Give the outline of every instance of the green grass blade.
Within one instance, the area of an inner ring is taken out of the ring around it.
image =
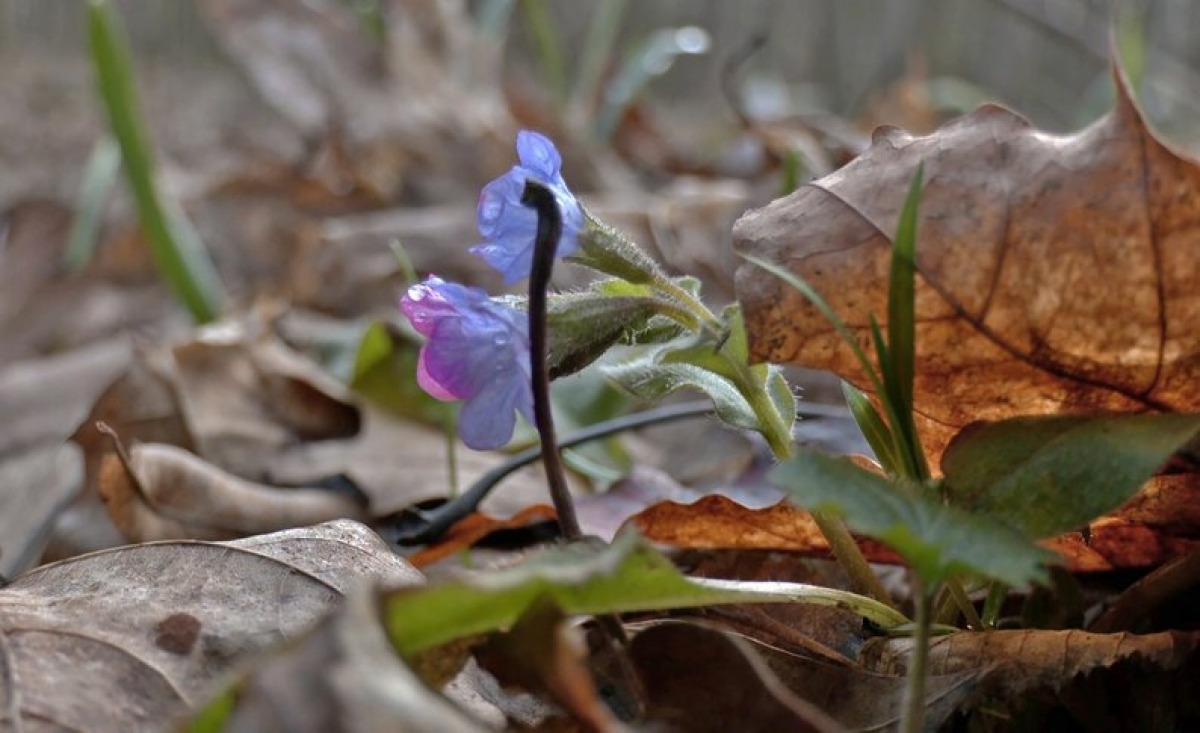
[[[847,382],[842,381],[842,390],[848,407],[857,425],[886,472],[895,475],[899,475],[899,459],[896,454],[893,436],[885,421],[862,391]]]
[[[132,67],[127,46],[103,0],[92,0],[89,5],[89,37],[92,60],[97,72],[99,92],[107,112],[112,132],[119,145],[124,169],[137,206],[141,223],[150,245],[158,269],[177,297],[200,323],[211,321],[217,316],[225,296],[218,274],[199,237],[176,204],[161,194],[156,182],[153,158],[148,136],[143,128],[132,77]]]
[[[916,234],[919,203],[924,170],[921,163],[912,179],[901,213],[894,240],[889,282],[887,340],[888,360],[882,368],[896,420],[892,426],[910,454],[915,478],[926,478],[929,472],[913,419],[913,390],[915,370],[915,268]]]
[[[91,260],[99,236],[100,220],[104,207],[120,169],[120,149],[111,137],[105,136],[96,142],[87,162],[76,202],[71,230],[64,254],[64,263],[70,271],[77,272]]]
[[[896,395],[900,402],[897,407],[911,407],[913,387],[915,350],[915,258],[917,214],[924,167],[920,165],[912,179],[906,199],[900,214],[899,222],[894,240],[889,282],[887,343],[890,359],[890,370],[896,389]]]

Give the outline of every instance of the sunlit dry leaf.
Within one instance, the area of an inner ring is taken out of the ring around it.
[[[920,139],[888,127],[877,131],[871,149],[845,168],[742,218],[734,230],[740,250],[790,268],[817,289],[861,339],[867,338],[869,314],[884,319],[892,234],[911,173],[923,161],[927,180],[921,199],[918,234],[916,410],[934,464],[950,436],[973,420],[1050,413],[1185,411],[1200,408],[1200,336],[1194,327],[1200,314],[1195,277],[1200,218],[1200,168],[1160,143],[1147,127],[1119,76],[1116,109],[1090,127],[1066,137],[1044,134],[1004,108],[988,105]],[[801,295],[759,268],[744,264],[737,279],[756,358],[830,369],[862,387],[869,386],[850,352],[819,313]]]
[[[630,522],[647,539],[683,548],[698,549],[753,549],[789,551],[827,557],[830,548],[809,513],[789,503],[780,503],[761,509],[751,509],[722,496],[708,496],[690,504],[666,502],[659,503],[632,517]],[[871,562],[898,562],[898,556],[878,543],[864,539],[860,545]]]
[[[227,543],[169,542],[120,548],[39,567],[0,591],[0,698],[20,722],[47,724],[78,730],[124,730],[161,728],[204,701],[217,677],[248,656],[299,634],[339,601],[349,586],[368,577],[390,586],[420,583],[423,576],[392,554],[374,534],[358,523],[344,521]]]

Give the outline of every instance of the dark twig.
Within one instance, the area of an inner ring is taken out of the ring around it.
[[[548,188],[531,179],[527,180],[520,203],[537,211],[538,220],[529,285],[528,312],[534,417],[541,444],[542,460],[562,534],[568,540],[576,540],[582,535],[569,489],[554,426],[550,400],[550,383],[548,363],[547,294],[559,239],[562,233],[562,216],[555,196]]]

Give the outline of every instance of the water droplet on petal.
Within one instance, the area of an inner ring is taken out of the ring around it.
[[[493,342],[495,346],[500,347],[505,347],[510,343],[510,339],[508,335],[504,333],[498,333],[493,336]]]

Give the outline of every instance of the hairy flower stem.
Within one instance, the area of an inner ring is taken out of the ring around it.
[[[534,416],[542,450],[542,460],[561,531],[566,540],[577,540],[582,534],[565,476],[565,471],[558,445],[551,409],[549,386],[547,310],[547,293],[559,239],[562,233],[562,216],[554,194],[546,187],[529,178],[522,194],[521,203],[537,211],[538,222],[529,283],[528,311]]]

